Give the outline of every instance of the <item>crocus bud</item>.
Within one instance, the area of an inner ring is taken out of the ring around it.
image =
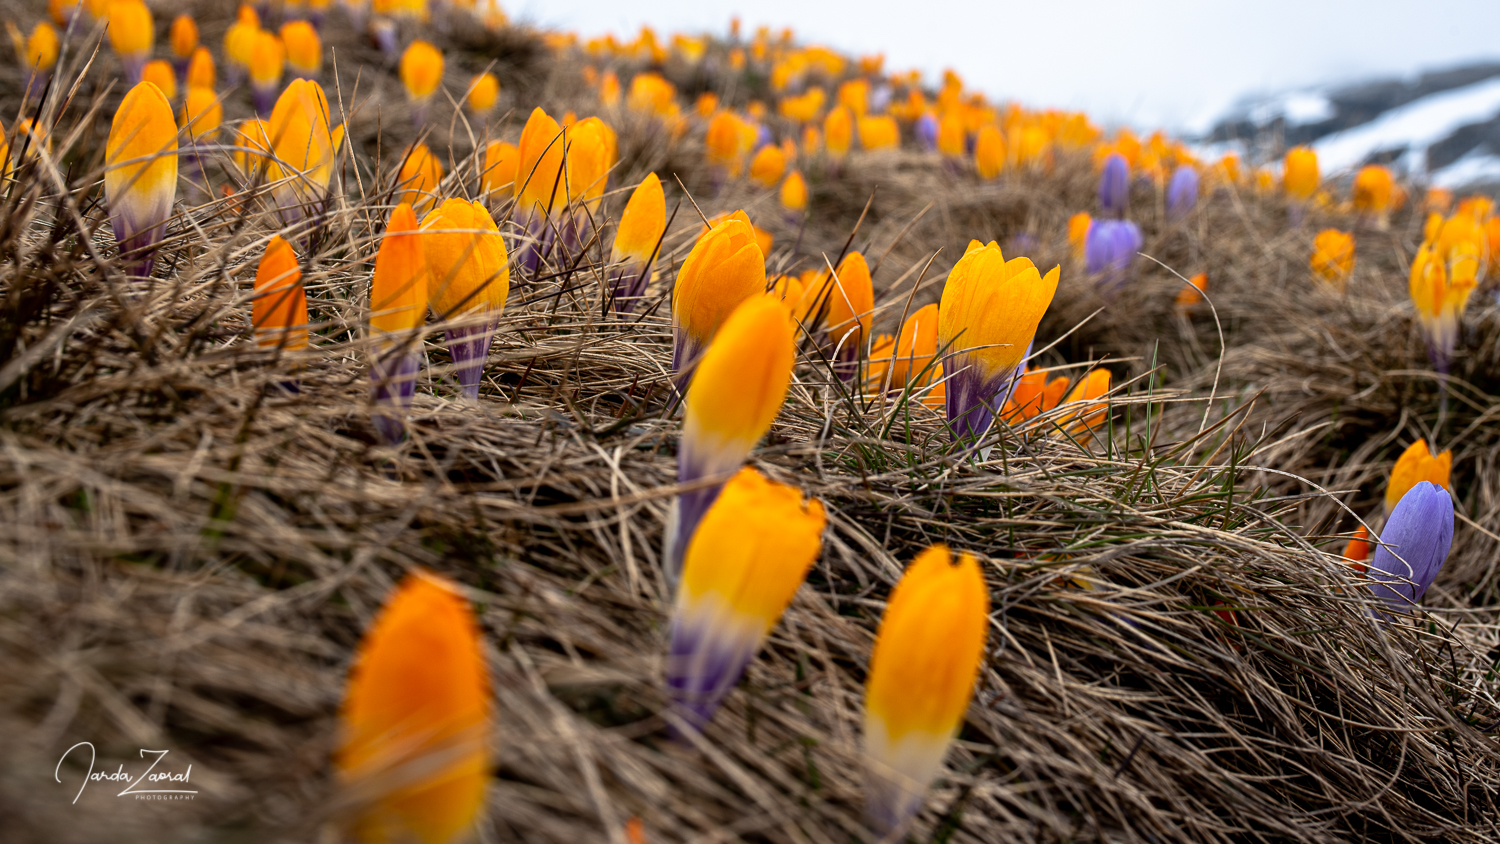
[[[195,88],[214,89],[216,84],[216,68],[211,52],[205,47],[200,46],[194,50],[192,56],[189,60],[185,77],[188,90]]]
[[[556,233],[554,226],[549,225],[549,216],[563,213],[567,204],[566,184],[564,179],[565,143],[562,126],[539,107],[534,109],[523,129],[518,146],[519,160],[515,176],[517,203],[514,217],[525,229],[530,239],[521,248],[520,265],[528,271],[535,271],[550,248]]]
[[[796,356],[792,324],[785,305],[757,290],[734,309],[696,367],[686,399],[682,436],[679,446],[679,483],[696,487],[681,493],[668,526],[667,557],[669,579],[675,583],[685,553],[701,519],[716,500],[724,483],[743,465],[753,447],[766,434],[785,401]]]
[[[1206,289],[1208,280],[1206,273],[1198,273],[1189,279],[1189,284],[1179,290],[1174,303],[1176,309],[1181,312],[1191,309],[1203,300],[1203,294]]]
[[[60,45],[56,30],[48,22],[38,22],[23,45],[24,52],[22,58],[28,72],[28,98],[40,96],[59,57]]]
[[[1101,174],[1098,193],[1101,212],[1104,217],[1121,218],[1128,207],[1129,195],[1130,167],[1124,156],[1118,153],[1111,153],[1105,160]]]
[[[175,198],[178,169],[177,127],[170,104],[158,87],[148,82],[140,82],[128,92],[114,116],[106,147],[105,193],[113,230],[127,271],[132,275],[149,276],[154,260],[156,247],[163,237]]]
[[[230,84],[235,84],[247,73],[251,63],[256,38],[260,31],[259,19],[254,10],[247,6],[240,6],[236,22],[227,29],[223,43],[225,63]]]
[[[1315,276],[1337,288],[1340,292],[1344,290],[1355,263],[1355,245],[1353,237],[1348,233],[1333,229],[1325,229],[1315,236],[1310,266]]]
[[[439,319],[460,322],[446,330],[453,364],[464,394],[477,401],[483,367],[509,292],[510,280],[505,242],[488,210],[479,202],[454,198],[447,200],[423,221],[423,239],[431,275],[429,298],[433,311]]]
[[[1454,509],[1449,491],[1423,480],[1413,486],[1394,507],[1380,536],[1380,542],[1369,564],[1372,591],[1396,610],[1407,609],[1420,600],[1437,576],[1450,551],[1454,527]]]
[[[437,188],[444,175],[442,164],[423,143],[417,143],[406,152],[397,179],[397,185],[402,190],[400,201],[411,205],[418,215],[425,215],[438,201]]]
[[[891,594],[879,627],[867,679],[863,738],[867,816],[874,829],[885,834],[905,823],[921,806],[927,787],[942,769],[943,759],[967,712],[987,640],[989,597],[980,566],[971,554],[961,553],[956,561],[946,545],[935,545],[921,554],[909,567]]]
[[[428,41],[416,40],[406,50],[400,59],[399,74],[413,107],[413,119],[419,127],[424,121],[426,108],[441,83],[444,70],[444,61],[442,53]]]
[[[977,173],[982,180],[991,181],[998,178],[1004,167],[1006,152],[1004,139],[998,128],[992,125],[986,125],[979,130],[975,144],[975,161]]]
[[[421,362],[420,339],[411,335],[423,324],[428,304],[429,270],[424,246],[414,211],[409,205],[400,204],[391,213],[375,259],[370,292],[370,328],[378,339],[371,364],[372,422],[382,442],[393,446],[401,441]]]
[[[871,352],[870,371],[867,382],[873,389],[899,393],[909,385],[919,390],[933,382],[932,370],[937,348],[939,306],[933,302],[910,314],[901,328],[899,337],[892,341],[887,334],[888,345]]]
[[[1432,454],[1425,438],[1419,438],[1399,456],[1392,470],[1385,497],[1386,514],[1390,514],[1398,502],[1419,482],[1426,481],[1446,489],[1450,483],[1452,452],[1447,450],[1437,455]]]
[[[279,93],[285,64],[285,54],[281,39],[274,34],[266,31],[258,31],[255,36],[250,55],[249,72],[252,89],[252,95],[257,113],[264,116],[270,113]]]
[[[140,0],[113,0],[108,7],[109,26],[108,33],[111,45],[119,58],[124,69],[126,80],[132,84],[139,82],[144,65],[150,55],[154,42],[154,25],[150,9]]]
[[[915,137],[923,149],[928,152],[933,152],[938,150],[940,125],[937,116],[929,111],[923,113],[914,124],[913,129]]]
[[[305,291],[301,282],[302,274],[292,246],[279,236],[273,236],[267,246],[258,267],[255,279],[252,321],[257,345],[263,349],[302,350],[308,346],[308,311]]]
[[[1196,168],[1189,164],[1180,165],[1174,172],[1167,193],[1167,216],[1169,221],[1180,221],[1188,216],[1196,207],[1199,190],[1199,178]]]
[[[1352,191],[1352,203],[1356,212],[1373,219],[1380,228],[1388,227],[1396,189],[1394,178],[1388,167],[1372,164],[1361,168],[1355,176]]]
[[[825,147],[831,160],[836,163],[842,161],[849,153],[853,140],[854,118],[847,108],[842,105],[831,110],[825,118],[823,130]]]
[[[590,238],[593,218],[597,214],[607,183],[608,174],[616,159],[618,141],[614,131],[598,117],[590,117],[576,122],[567,132],[565,189],[566,205],[571,213],[560,215],[563,222],[563,245],[569,254],[573,254]]]
[[[333,762],[337,778],[358,800],[350,839],[365,841],[404,841],[451,844],[465,839],[483,810],[491,768],[492,705],[488,671],[474,614],[452,583],[418,569],[407,577],[388,600],[361,643],[351,671],[340,716],[340,743]]]
[[[1289,150],[1285,156],[1283,172],[1283,188],[1289,199],[1299,203],[1305,203],[1316,193],[1321,184],[1317,155],[1311,148],[1300,146]]]
[[[1085,256],[1087,239],[1093,223],[1092,217],[1086,212],[1078,212],[1070,217],[1068,224],[1068,239],[1076,259],[1084,260]]]
[[[751,181],[765,188],[775,187],[780,181],[785,171],[786,165],[786,158],[782,150],[774,145],[768,145],[761,148],[752,159],[749,173]]]
[[[650,280],[652,266],[666,227],[666,216],[664,192],[656,173],[649,173],[632,194],[621,216],[612,247],[608,280],[613,306],[617,313],[629,313],[643,294]]]
[[[266,127],[276,159],[267,168],[267,181],[274,185],[272,193],[283,221],[289,224],[320,213],[332,175],[333,145],[328,123],[329,108],[326,96],[320,85],[312,80],[296,79],[290,83],[277,100]]]
[[[495,107],[499,97],[500,89],[498,81],[492,73],[485,72],[475,76],[471,82],[466,95],[466,105],[471,114],[479,118],[487,118]]]
[[[212,140],[220,128],[223,118],[223,108],[219,97],[213,90],[202,88],[189,88],[181,113],[181,120],[188,142],[194,144],[203,143]]]
[[[753,227],[741,210],[728,219],[715,225],[695,244],[679,270],[672,296],[672,314],[674,345],[672,365],[679,385],[686,385],[700,356],[728,317],[741,303],[765,290],[764,256],[756,240]]]
[[[779,200],[788,217],[795,220],[805,214],[808,206],[808,187],[805,179],[799,170],[792,170],[782,183],[779,193]]]
[[[819,555],[827,517],[820,502],[804,500],[801,490],[766,479],[754,469],[746,466],[730,479],[702,519],[687,549],[672,619],[671,644],[666,669],[667,687],[674,711],[694,728],[702,730],[760,649]]]
[[[946,415],[953,439],[981,436],[1004,404],[1034,338],[1038,324],[1054,297],[1060,276],[1058,267],[1042,276],[1029,258],[1016,258],[1006,262],[997,243],[970,249],[951,270],[940,301],[938,347],[948,349],[942,366],[949,379],[946,389]]]
[[[164,60],[153,60],[148,62],[142,67],[141,77],[142,81],[155,84],[158,88],[169,101],[176,99],[177,93],[176,75],[169,63]]]
[[[1367,563],[1370,548],[1368,528],[1364,525],[1360,525],[1346,544],[1342,554],[1343,557],[1351,561],[1351,567],[1356,571],[1363,573],[1369,569]]]
[[[1068,413],[1062,415],[1058,423],[1066,435],[1076,441],[1079,445],[1086,446],[1092,441],[1094,435],[1104,424],[1108,411],[1107,401],[1101,401],[1110,391],[1112,376],[1108,369],[1095,369],[1075,385],[1062,402],[1061,406],[1074,405]]]
[[[857,118],[857,124],[861,147],[867,151],[893,150],[899,148],[900,142],[899,128],[894,119],[887,115],[868,115]]]
[[[1017,424],[1036,417],[1058,406],[1067,392],[1071,382],[1065,375],[1048,381],[1046,370],[1027,371],[1017,381],[1011,397],[1004,409],[1004,419],[1011,424]]]
[[[169,30],[169,40],[174,62],[179,72],[185,71],[189,61],[199,45],[199,31],[195,21],[190,14],[179,14],[173,21]]]
[[[825,301],[821,306],[826,314],[827,338],[835,372],[846,382],[857,374],[859,361],[870,333],[873,308],[873,283],[867,261],[859,251],[851,251],[841,260],[833,278],[828,278],[826,287],[817,294]]]
[[[1086,272],[1096,279],[1096,284],[1102,294],[1109,298],[1115,296],[1133,276],[1135,259],[1142,246],[1142,236],[1139,228],[1133,221],[1108,219],[1094,220],[1088,230],[1084,250]]]
[[[323,46],[318,32],[310,22],[303,20],[296,20],[284,24],[280,31],[281,39],[285,49],[286,64],[294,76],[309,79],[315,78],[320,74],[323,61]]]
[[[481,182],[482,190],[492,203],[502,201],[513,196],[519,158],[519,151],[515,145],[498,141],[490,141],[486,147]]]
[[[722,175],[726,174],[730,177],[737,177],[743,167],[744,146],[742,139],[747,123],[728,110],[716,114],[710,121],[705,134],[705,152],[708,165]]]

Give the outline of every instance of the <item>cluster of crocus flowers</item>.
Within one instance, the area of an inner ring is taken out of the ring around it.
[[[1091,220],[1085,236],[1083,253],[1086,273],[1093,278],[1100,292],[1109,298],[1117,295],[1133,277],[1136,258],[1143,244],[1143,237],[1139,227],[1134,221],[1117,219]]]
[[[374,340],[371,364],[372,423],[381,441],[388,445],[399,443],[405,431],[405,419],[410,407],[421,362],[421,345],[419,333],[428,307],[429,270],[423,240],[413,208],[403,202],[392,211],[376,255],[370,290],[370,327]]]
[[[741,303],[766,289],[764,254],[758,244],[754,227],[742,210],[713,225],[698,241],[680,267],[672,294],[673,354],[672,367],[680,387],[686,385],[700,356],[728,317]]]
[[[422,40],[414,40],[402,55],[399,67],[399,74],[411,104],[413,120],[418,127],[424,123],[427,107],[441,83],[444,70],[443,54],[432,43]]]
[[[1435,369],[1446,374],[1458,341],[1462,319],[1472,294],[1482,280],[1490,247],[1489,239],[1481,221],[1489,215],[1471,203],[1445,220],[1435,213],[1428,224],[1424,242],[1413,260],[1410,279],[1410,291]]]
[[[686,396],[682,437],[678,453],[678,481],[684,487],[675,504],[667,530],[667,568],[670,580],[676,582],[683,558],[705,513],[716,501],[725,482],[741,468],[753,447],[766,434],[786,399],[795,362],[793,326],[787,307],[775,298],[757,293],[739,303],[725,321],[697,366]]]
[[[1446,450],[1439,454],[1433,454],[1425,438],[1419,438],[1400,455],[1393,467],[1385,495],[1385,508],[1388,515],[1393,511],[1397,503],[1419,482],[1426,481],[1446,489],[1450,482],[1452,459],[1452,450]]]
[[[252,323],[257,344],[260,348],[294,351],[306,348],[308,344],[308,307],[299,262],[291,245],[279,236],[273,236],[266,247],[258,267],[254,282],[255,297],[252,304]]]
[[[388,600],[361,643],[353,665],[340,714],[341,735],[333,766],[351,809],[347,832],[360,841],[414,841],[429,844],[455,844],[468,838],[483,809],[492,760],[493,709],[489,676],[474,612],[452,583],[420,569],[407,577]]]
[[[150,10],[142,0],[112,0],[107,7],[109,40],[125,72],[126,80],[133,84],[140,81],[142,71],[154,45],[154,23]]]
[[[149,276],[153,265],[156,248],[163,237],[176,195],[178,172],[177,126],[171,106],[164,94],[152,83],[140,82],[128,92],[114,116],[106,145],[105,194],[112,226],[124,265],[130,275]]]
[[[988,636],[989,595],[978,562],[968,552],[955,557],[945,545],[930,547],[911,564],[892,593],[880,623],[866,685],[863,745],[869,823],[882,834],[896,829],[912,817],[921,806],[927,787],[942,769],[943,760],[968,711]]]
[[[611,303],[616,313],[630,313],[644,294],[650,281],[652,268],[666,227],[665,194],[656,173],[649,173],[633,192],[621,215],[613,242],[607,279]]]
[[[479,202],[451,197],[423,220],[423,240],[430,274],[429,303],[439,319],[450,323],[446,333],[451,357],[463,393],[470,399],[477,399],[483,366],[510,290],[508,255],[503,237],[488,210]]]
[[[827,516],[818,500],[807,501],[798,489],[768,480],[753,468],[744,467],[728,481],[702,519],[686,551],[672,618],[670,651],[666,667],[666,679],[673,710],[690,727],[702,731],[763,644],[819,555]]]
[[[1344,291],[1355,264],[1355,243],[1352,234],[1335,229],[1325,229],[1316,235],[1309,264],[1312,271],[1317,278],[1333,286],[1341,292]]]
[[[1448,490],[1427,481],[1420,481],[1410,488],[1395,506],[1380,533],[1380,542],[1369,562],[1368,571],[1373,592],[1395,610],[1408,609],[1420,600],[1437,576],[1450,551],[1454,527],[1454,508]]]
[[[950,272],[940,301],[938,347],[948,350],[943,361],[946,383],[946,416],[954,438],[979,437],[987,431],[995,415],[1001,411],[1026,358],[1039,323],[1055,295],[1059,278],[1058,267],[1042,276],[1030,259],[1022,257],[1006,261],[996,242],[981,246],[976,240]]]

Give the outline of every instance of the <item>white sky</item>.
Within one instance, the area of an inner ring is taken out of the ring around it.
[[[523,20],[591,35],[612,32],[629,35],[648,22],[660,31],[726,31],[732,12],[739,11],[749,32],[755,25],[792,26],[802,40],[826,43],[852,53],[885,51],[888,69],[919,68],[933,75],[950,65],[991,97],[1017,99],[1029,105],[1085,109],[1098,120],[1185,128],[1217,115],[1242,94],[1455,65],[1481,58],[1500,58],[1500,0],[1256,0],[1158,0],[1148,3],[1123,0],[863,0],[857,3],[822,0],[749,0],[728,4],[689,0],[501,0],[508,12]]]

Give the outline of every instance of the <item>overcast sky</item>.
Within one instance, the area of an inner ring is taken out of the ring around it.
[[[792,26],[800,37],[857,53],[885,51],[888,69],[916,67],[934,75],[950,65],[992,97],[1017,99],[1028,105],[1081,108],[1100,120],[1188,128],[1218,114],[1242,94],[1454,65],[1481,58],[1500,58],[1500,0],[1261,0],[1237,3],[1220,0],[1160,0],[1148,3],[1095,0],[1033,0],[1026,2],[947,0],[863,0],[859,3],[824,0],[753,0],[728,4],[691,0],[501,0],[515,18],[587,34],[630,33],[646,22],[663,31],[726,31],[732,11],[739,11],[746,25]]]

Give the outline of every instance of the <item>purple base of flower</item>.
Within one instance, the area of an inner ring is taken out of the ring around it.
[[[614,311],[618,314],[632,313],[636,305],[644,294],[650,279],[649,264],[639,263],[631,263],[616,266],[610,269],[607,279]]]
[[[378,437],[383,444],[393,446],[401,441],[405,432],[405,420],[410,410],[421,359],[418,354],[396,349],[385,354],[372,363],[370,372],[372,382],[371,393],[373,401],[371,420]]]
[[[735,686],[743,674],[754,651],[731,635],[726,635],[710,626],[685,623],[679,618],[674,620],[666,670],[666,684],[673,711],[695,729],[702,731],[710,721],[730,689]]]
[[[499,319],[491,315],[483,325],[447,329],[446,335],[456,374],[464,395],[471,400],[477,400],[484,367]]]
[[[944,360],[944,372],[955,372],[946,382],[946,414],[954,441],[966,438],[978,438],[988,430],[998,412],[1008,399],[1016,380],[1016,369],[990,378],[983,378],[972,363],[965,362],[963,355],[947,355]]]
[[[525,224],[526,239],[519,245],[517,263],[527,276],[534,278],[546,257],[550,256],[554,248],[557,234],[545,215],[536,212]]]
[[[159,224],[140,230],[122,215],[112,215],[111,220],[113,229],[118,245],[121,264],[127,276],[149,278],[153,268],[158,244],[164,235],[165,223]]]
[[[263,118],[269,117],[279,95],[280,79],[276,83],[266,86],[252,83],[252,98],[254,106],[258,115]]]
[[[29,78],[27,88],[26,99],[30,102],[34,103],[39,100],[46,88],[47,84],[50,79],[50,72],[43,71],[34,73]]]
[[[675,583],[679,580],[688,547],[699,524],[722,490],[723,483],[680,493],[677,504],[678,508],[671,558],[666,561],[669,582]],[[683,462],[679,465],[679,483],[685,483],[698,480],[703,476],[688,471]]]

